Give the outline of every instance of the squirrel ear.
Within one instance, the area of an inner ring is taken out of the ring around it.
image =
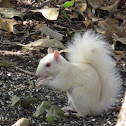
[[[59,53],[56,49],[54,52],[54,57],[58,63],[59,56]]]
[[[48,49],[48,54],[51,53],[53,53],[53,50],[50,46]]]

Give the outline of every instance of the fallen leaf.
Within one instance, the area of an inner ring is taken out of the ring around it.
[[[62,44],[63,43],[55,39],[40,39],[38,40],[33,42],[26,45],[19,44],[21,47],[22,45],[22,50],[25,51],[34,50],[39,51],[44,49],[45,48],[52,47],[54,50],[59,48],[60,49],[65,49],[65,46]]]
[[[120,26],[122,29],[123,27],[123,30],[126,36],[126,18]]]
[[[20,99],[21,98],[15,95],[13,96],[12,97],[11,102],[12,104],[11,105],[12,107],[16,105],[18,103],[19,103]]]
[[[54,39],[40,39],[38,40],[33,42],[26,45],[24,45],[18,44],[22,46],[22,50],[24,51],[33,50],[40,51],[40,49],[42,49],[46,48],[51,47],[55,49],[60,48],[61,49],[65,49],[65,47],[62,43],[62,42],[59,41]]]
[[[10,0],[1,0],[0,5],[0,7],[9,8],[13,8],[14,7],[12,3],[11,4]]]
[[[29,104],[33,104],[37,102],[38,100],[39,99],[32,97],[29,96],[25,97],[25,98],[21,100],[21,107],[25,108],[29,106],[31,105]]]
[[[87,0],[90,5],[95,9],[99,8],[102,4],[103,4],[104,0]]]
[[[121,42],[121,43],[126,45],[126,37],[119,37],[115,34],[114,33],[113,38],[116,42],[117,41]]]
[[[12,8],[0,8],[0,14],[6,17],[7,18],[14,18],[12,17],[17,16],[21,18],[22,20],[23,18],[24,15],[26,15],[22,12]]]
[[[12,62],[8,60],[2,59],[0,61],[0,66],[8,67],[9,66],[16,66],[18,64],[16,62]]]
[[[47,8],[43,9],[39,9],[33,10],[30,11],[37,12],[41,12],[44,17],[49,20],[57,20],[57,19],[59,15],[59,8]]]
[[[29,119],[26,118],[22,118],[20,119],[14,124],[11,126],[29,126],[30,124]]]
[[[113,55],[116,60],[119,61],[120,59],[125,57],[125,53],[123,51],[119,51],[113,50],[114,51]]]
[[[44,113],[48,110],[49,110],[49,109],[52,105],[52,103],[48,101],[43,101],[39,107],[38,105],[36,112],[33,114],[33,118],[34,116],[35,118]]]
[[[79,3],[74,6],[78,9],[78,10],[82,16],[84,16],[83,12],[86,10],[87,6],[87,4],[85,3]]]
[[[86,16],[85,19],[84,23],[87,28],[91,23],[91,22]]]
[[[117,10],[118,5],[120,1],[121,0],[116,0],[115,3],[109,6],[108,5],[106,6],[101,6],[100,9],[109,11],[110,12],[118,11]]]
[[[61,5],[64,6],[62,7],[69,8],[71,5],[72,7],[72,5],[74,2],[74,0],[70,1],[68,1]]]
[[[80,16],[75,12],[71,13],[73,14],[66,14],[69,15],[70,19],[75,19],[76,17],[76,19]]]
[[[5,60],[0,60],[0,68],[2,66],[6,66],[7,67],[11,65]]]
[[[13,19],[8,19],[2,18],[0,15],[0,29],[2,29],[9,32],[10,33],[11,32],[15,33],[13,34],[20,33],[14,28],[14,24],[15,25],[19,23]]]
[[[52,105],[48,112],[46,116],[48,118],[46,120],[49,122],[54,122],[55,120],[59,120],[64,117],[64,112],[65,111],[61,110],[62,109],[55,105]]]
[[[32,5],[32,4],[31,0],[16,0],[19,2],[16,4],[21,4],[22,5],[23,4],[28,5]]]
[[[48,36],[58,40],[62,40],[63,39],[63,35],[59,33],[57,32],[59,31],[56,31],[52,29],[51,29],[45,25],[44,24],[40,24],[35,27],[35,28],[40,30],[40,31]]]
[[[98,24],[95,29],[97,30],[99,26],[99,29],[102,29],[102,33],[104,30],[104,34],[108,37],[111,38],[114,32],[115,34],[116,32],[117,36],[122,37],[124,37],[126,33],[124,31],[123,27],[119,26],[119,21],[115,19],[109,18],[105,19],[107,20],[102,21],[98,21]]]
[[[126,0],[120,0],[120,4],[121,3],[125,4],[126,2]]]

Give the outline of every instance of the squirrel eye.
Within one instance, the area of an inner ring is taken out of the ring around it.
[[[46,66],[46,67],[50,67],[51,65],[51,63],[47,63]]]

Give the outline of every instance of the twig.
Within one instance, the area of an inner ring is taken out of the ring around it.
[[[12,67],[16,68],[16,69],[21,71],[30,75],[34,76],[36,75],[32,72],[27,71],[23,69],[16,66],[12,65]]]
[[[45,2],[40,5],[39,8],[41,8],[45,6],[47,4],[52,2],[54,0],[49,0]]]
[[[19,52],[15,52],[4,50],[0,50],[0,54],[1,53],[5,55],[21,55],[25,53]]]
[[[35,74],[32,72],[27,71],[23,69],[16,66],[15,63],[11,62],[8,63],[8,61],[1,58],[0,59],[3,63],[1,63],[5,65],[3,66],[11,66],[18,70],[30,75],[34,76],[35,78]]]

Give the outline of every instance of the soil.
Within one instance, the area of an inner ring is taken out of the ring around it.
[[[82,21],[77,20],[72,22],[68,22],[65,18],[59,18],[58,21],[52,21],[46,20],[39,12],[35,15],[30,14],[23,18],[28,23],[25,27],[26,30],[29,30],[30,35],[27,37],[23,34],[14,34],[1,30],[0,33],[1,34],[0,39],[0,60],[6,60],[10,63],[15,61],[17,65],[9,66],[0,66],[0,126],[9,126],[15,123],[19,119],[23,117],[30,119],[30,126],[50,126],[54,125],[61,126],[114,126],[116,123],[118,115],[121,105],[122,98],[124,93],[126,89],[126,66],[125,68],[126,62],[126,58],[125,56],[116,61],[118,69],[122,76],[123,80],[123,84],[121,92],[117,100],[117,103],[112,108],[97,116],[92,115],[81,118],[72,115],[63,118],[52,123],[48,123],[46,120],[45,113],[37,118],[33,118],[32,114],[36,111],[36,107],[43,101],[51,101],[53,105],[57,105],[60,107],[67,106],[67,100],[66,93],[54,92],[56,91],[44,87],[41,89],[36,88],[35,85],[36,78],[30,74],[26,73],[26,71],[35,72],[40,59],[46,54],[47,48],[39,52],[34,51],[22,52],[22,47],[16,44],[27,44],[34,41],[46,37],[39,32],[35,32],[35,30],[33,27],[43,21],[51,28],[53,28],[54,24],[60,25],[66,27],[70,31],[81,31],[84,26]],[[25,108],[20,105],[15,106],[11,107],[11,100],[14,95],[18,96],[22,99],[29,95],[39,100],[35,104],[31,104]],[[126,46],[120,43],[116,45],[116,50],[121,51],[126,51]],[[65,44],[66,40],[70,36],[65,36],[63,43]],[[15,3],[14,3],[17,8],[22,8]],[[23,4],[23,8],[25,9],[28,7]],[[30,34],[34,32],[36,33],[34,35]],[[66,35],[64,31],[62,33]],[[13,52],[17,52],[13,54]]]

